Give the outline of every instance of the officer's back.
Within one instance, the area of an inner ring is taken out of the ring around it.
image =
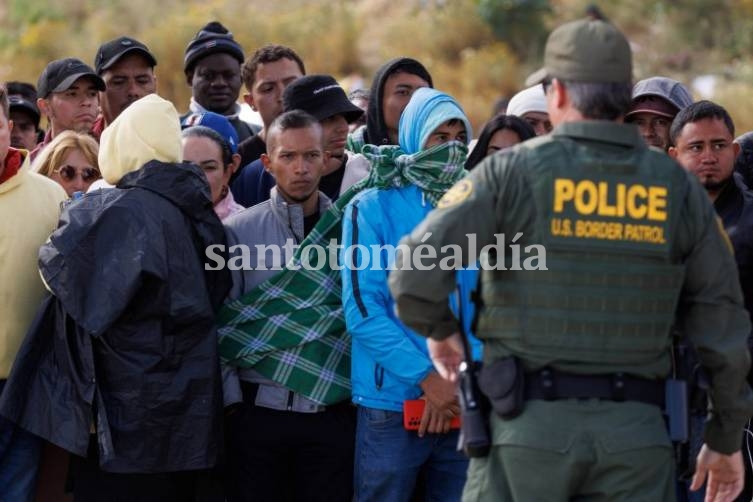
[[[551,134],[519,146],[514,153],[494,158],[476,185],[495,186],[509,202],[496,220],[495,233],[503,232],[509,244],[515,235],[521,234],[515,243],[521,256],[519,271],[512,252],[507,252],[505,270],[487,270],[483,288],[486,310],[479,323],[479,333],[500,343],[486,344],[488,360],[513,354],[522,358],[528,371],[551,365],[555,369],[591,374],[621,372],[662,379],[670,369],[668,334],[683,277],[682,257],[690,251],[694,229],[683,225],[693,180],[665,154],[647,148],[635,128],[599,121],[564,123]],[[524,249],[533,244],[544,245],[547,270],[539,269],[532,274],[524,261],[534,255]],[[497,256],[486,257],[492,265]]]

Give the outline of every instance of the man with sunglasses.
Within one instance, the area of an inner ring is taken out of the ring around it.
[[[42,149],[56,136],[67,129],[85,133],[90,133],[97,117],[99,100],[98,92],[106,89],[105,83],[100,76],[95,73],[93,69],[80,60],[72,57],[53,61],[46,66],[39,78],[37,87],[38,95],[37,105],[42,113],[47,117],[49,128],[43,140],[31,153],[32,162]]]

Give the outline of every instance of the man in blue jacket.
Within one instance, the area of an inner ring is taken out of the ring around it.
[[[355,481],[357,501],[408,501],[421,469],[425,472],[427,496],[434,500],[460,500],[468,462],[456,449],[458,434],[450,429],[450,422],[460,412],[453,385],[446,384],[433,369],[424,340],[397,319],[387,285],[388,270],[394,261],[395,247],[423,218],[451,185],[465,175],[463,166],[471,133],[470,123],[456,101],[448,95],[429,88],[417,89],[399,120],[399,146],[364,146],[363,153],[371,162],[379,188],[368,189],[356,196],[346,208],[343,223],[343,301],[347,327],[352,337],[352,370],[353,402],[359,407],[356,437]],[[420,398],[426,401],[418,432],[403,428],[403,402]]]

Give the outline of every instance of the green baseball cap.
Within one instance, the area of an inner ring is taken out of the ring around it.
[[[632,59],[630,46],[624,35],[613,24],[600,20],[584,19],[564,24],[553,31],[548,38],[545,49],[544,67],[529,76],[526,81],[526,86],[532,86],[552,78],[570,81],[593,82],[632,82]]]

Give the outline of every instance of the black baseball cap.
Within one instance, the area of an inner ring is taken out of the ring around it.
[[[11,110],[17,109],[26,111],[32,115],[38,126],[41,116],[40,112],[36,104],[27,99],[23,96],[16,94],[8,96],[9,105],[9,109]]]
[[[75,81],[82,77],[90,77],[98,90],[103,91],[106,89],[105,83],[100,76],[95,73],[93,69],[80,60],[75,58],[66,58],[50,62],[45,68],[39,78],[37,86],[38,96],[42,98],[47,98],[51,93],[64,91],[71,87]]]
[[[283,94],[283,108],[285,112],[297,109],[305,111],[320,121],[339,114],[343,115],[348,123],[352,123],[361,117],[364,113],[362,109],[354,105],[348,98],[344,90],[331,75],[307,75],[297,79],[287,86]]]
[[[95,67],[96,73],[100,75],[124,56],[130,53],[138,53],[144,56],[152,67],[157,65],[156,59],[146,45],[130,37],[122,36],[101,45],[98,49],[95,59]]]

